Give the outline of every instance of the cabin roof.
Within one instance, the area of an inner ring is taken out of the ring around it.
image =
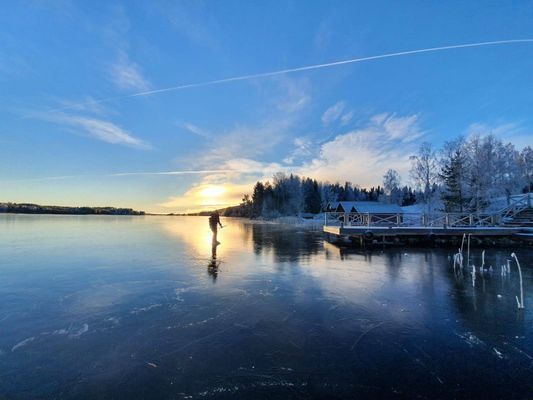
[[[338,210],[339,206],[346,212],[368,213],[372,213],[376,214],[378,213],[395,214],[403,213],[403,212],[400,206],[396,204],[390,204],[378,202],[368,201],[343,201],[339,202],[331,202],[329,207]]]
[[[327,204],[327,208],[330,209],[336,209],[339,204],[339,202],[335,202],[337,201],[333,202],[330,202]]]

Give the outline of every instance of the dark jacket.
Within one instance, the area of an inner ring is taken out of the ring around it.
[[[209,218],[209,224],[211,229],[217,229],[217,225],[218,225],[222,226],[220,221],[220,217],[218,213],[213,213]]]

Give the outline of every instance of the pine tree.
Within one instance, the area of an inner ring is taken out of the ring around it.
[[[457,149],[444,164],[439,175],[444,184],[444,189],[441,195],[441,199],[443,200],[446,212],[458,212],[463,213],[465,206],[467,203],[465,194],[463,188],[463,183],[465,179],[465,160],[460,149]]]
[[[265,217],[270,217],[277,213],[276,205],[274,197],[274,190],[271,184],[267,181],[264,186],[263,205],[261,212],[261,215]]]
[[[308,178],[302,183],[304,190],[304,211],[308,213],[313,213],[315,214],[321,212],[321,199],[319,187],[317,182],[315,179],[314,181]]]
[[[257,217],[261,216],[263,209],[265,189],[265,187],[262,183],[258,181],[254,187],[252,197],[253,207],[252,211],[252,215],[253,217]]]

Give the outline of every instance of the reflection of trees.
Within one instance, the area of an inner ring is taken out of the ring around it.
[[[365,249],[340,246],[326,242],[324,246],[326,254],[330,253],[330,258],[336,257],[346,263],[363,260],[368,263],[369,270],[376,269],[379,276],[374,279],[381,281],[382,293],[396,301],[409,303],[416,302],[416,308],[427,321],[432,321],[436,314],[434,310],[449,300],[441,296],[450,284],[441,276],[447,272],[446,255],[438,250],[400,247],[369,247]],[[407,292],[405,287],[413,285]]]
[[[400,270],[403,265],[402,259],[403,261],[404,255],[401,250],[399,251],[388,251],[383,254],[386,268],[388,273],[388,275],[391,279],[391,281],[395,281],[398,279]]]
[[[274,224],[256,223],[252,223],[243,224],[247,238],[251,233],[254,253],[258,255],[268,253],[272,253],[276,262],[296,262],[317,254],[321,249],[322,237],[322,233],[305,229]]]

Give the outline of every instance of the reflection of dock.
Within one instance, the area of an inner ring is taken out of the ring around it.
[[[523,233],[523,228],[495,227],[443,227],[439,228],[435,227],[399,227],[393,226],[389,227],[369,226],[324,226],[323,232],[335,235],[360,236],[383,236],[387,237],[406,236],[428,236],[432,235],[439,236],[461,236],[464,234],[469,234],[477,236],[508,236]]]
[[[348,258],[353,255],[359,256],[366,260],[371,258],[372,254],[371,249],[365,249],[357,247],[351,246],[346,246],[341,243],[331,243],[327,241],[323,242],[324,247],[325,255],[327,259],[334,258],[344,260]]]
[[[326,213],[325,223],[323,230],[329,237],[363,244],[377,241],[387,243],[406,241],[412,242],[421,241],[454,241],[464,235],[470,235],[480,240],[486,239],[493,240],[500,238],[504,238],[525,241],[533,241],[533,217],[532,198],[531,194],[518,196],[511,205],[495,214],[461,214],[441,213],[428,215],[421,213],[417,214],[399,213],[393,214],[373,213],[335,212]]]
[[[323,231],[329,235],[333,235],[338,240],[347,240],[361,244],[378,242],[391,244],[397,242],[406,242],[414,243],[428,241],[432,242],[443,241],[441,242],[455,241],[465,235],[470,235],[478,239],[494,239],[504,238],[520,240],[524,241],[529,240],[533,240],[533,232],[527,234],[520,228],[496,227],[472,227],[454,228],[418,227],[378,227],[374,226],[360,227],[346,227],[324,226]]]

